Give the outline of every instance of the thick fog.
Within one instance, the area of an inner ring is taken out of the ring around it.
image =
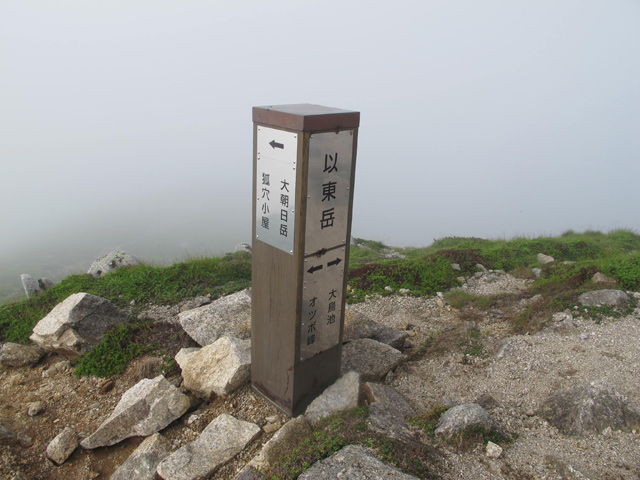
[[[360,1],[119,1],[101,2],[4,0],[0,5],[0,296],[20,290],[19,273],[57,280],[70,273],[86,271],[94,258],[118,248],[161,265],[191,256],[220,254],[251,238],[252,106],[309,103],[361,111],[352,234],[398,246],[425,246],[442,236],[512,237],[518,235],[558,234],[565,230],[629,228],[640,231],[640,61],[640,4],[637,0],[425,1],[370,2]]]

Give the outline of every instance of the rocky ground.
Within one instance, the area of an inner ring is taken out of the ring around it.
[[[487,455],[483,444],[464,449],[449,442],[435,441],[441,459],[437,469],[442,479],[640,479],[640,433],[611,430],[576,437],[563,434],[538,415],[538,410],[552,392],[603,380],[625,395],[632,406],[640,407],[640,308],[627,317],[594,322],[574,312],[572,329],[555,328],[534,334],[513,335],[509,318],[514,309],[521,308],[528,281],[500,273],[465,288],[474,294],[516,293],[511,303],[486,311],[456,310],[441,297],[417,298],[400,295],[372,298],[349,309],[409,334],[405,352],[410,359],[388,374],[384,382],[402,394],[420,415],[438,406],[476,402],[484,406],[502,431],[514,440],[501,445],[504,451],[497,459]],[[107,479],[143,440],[135,437],[113,446],[87,450],[79,448],[59,467],[46,458],[46,446],[66,426],[73,426],[81,438],[89,435],[110,414],[124,392],[143,378],[152,378],[163,370],[160,361],[140,358],[121,376],[105,380],[92,377],[76,377],[65,358],[50,353],[34,367],[12,368],[0,367],[0,416],[3,425],[19,435],[15,441],[0,446],[0,479]],[[215,473],[213,478],[232,479],[286,420],[274,407],[253,393],[247,384],[232,394],[203,403],[194,400],[191,411],[162,431],[175,449],[195,439],[214,418],[225,412],[263,427],[262,433],[246,449]],[[168,375],[168,379],[179,386],[181,377]]]

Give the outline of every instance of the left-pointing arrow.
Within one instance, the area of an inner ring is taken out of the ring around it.
[[[284,144],[280,143],[278,143],[274,140],[273,140],[268,144],[274,148],[274,149],[277,148],[284,149]]]
[[[314,266],[307,270],[308,273],[312,274],[316,271],[320,270],[324,267],[321,265],[317,266]]]

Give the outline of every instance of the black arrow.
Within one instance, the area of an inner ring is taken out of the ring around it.
[[[327,267],[337,265],[343,260],[339,258],[336,258],[336,260],[331,261],[327,263]]]
[[[321,265],[312,267],[308,270],[307,271],[308,273],[312,274],[316,271],[320,270],[324,267]]]
[[[284,149],[284,144],[280,143],[278,143],[274,140],[273,140],[268,144],[274,148],[274,149],[277,148]]]

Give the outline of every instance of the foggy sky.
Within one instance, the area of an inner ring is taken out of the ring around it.
[[[512,237],[518,235],[558,234],[565,230],[629,228],[640,231],[640,61],[640,4],[637,0],[433,1],[366,2],[362,1],[114,1],[104,2],[4,0],[0,5],[0,272],[31,268],[34,278],[48,273],[36,271],[45,257],[66,256],[69,269],[87,269],[82,263],[120,247],[147,260],[162,261],[190,254],[219,254],[251,238],[252,106],[312,103],[361,111],[352,234],[398,246],[424,246],[444,236]]]

